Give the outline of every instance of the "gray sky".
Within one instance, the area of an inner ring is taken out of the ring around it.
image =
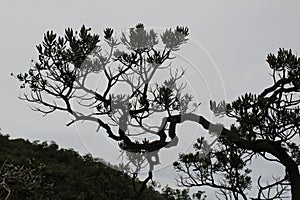
[[[300,24],[299,1],[263,1],[259,0],[243,1],[162,1],[155,0],[149,1],[132,0],[128,1],[40,1],[36,0],[16,1],[0,0],[0,45],[1,70],[0,78],[1,104],[0,127],[3,133],[9,133],[13,138],[18,137],[27,138],[31,140],[54,140],[61,146],[67,148],[73,148],[83,153],[88,151],[95,155],[103,157],[103,149],[111,145],[107,138],[95,132],[96,127],[85,128],[80,125],[66,128],[65,124],[69,121],[69,117],[62,113],[55,113],[43,118],[39,113],[32,112],[24,102],[18,100],[17,96],[21,93],[18,82],[10,76],[10,72],[17,73],[27,71],[31,59],[35,60],[37,55],[35,45],[41,42],[44,34],[47,30],[53,30],[59,34],[63,34],[65,28],[70,27],[77,29],[84,24],[95,32],[102,34],[102,30],[107,27],[111,27],[118,31],[125,30],[140,22],[144,23],[148,27],[155,27],[168,28],[183,25],[189,27],[191,40],[179,53],[179,57],[187,63],[193,64],[191,69],[195,69],[203,75],[203,79],[211,95],[197,94],[202,101],[202,107],[207,107],[210,98],[232,100],[246,92],[260,92],[265,87],[271,84],[268,67],[265,61],[267,53],[275,53],[279,47],[290,48],[299,54],[300,50]],[[194,83],[192,90],[198,90]],[[105,141],[98,146],[98,140]],[[220,76],[216,75],[219,70]]]

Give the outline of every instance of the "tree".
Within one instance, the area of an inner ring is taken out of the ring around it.
[[[152,178],[152,172],[155,165],[159,164],[158,151],[162,148],[168,148],[176,145],[178,141],[175,131],[175,123],[179,122],[180,118],[168,118],[176,112],[186,113],[192,98],[189,94],[183,94],[184,84],[176,85],[183,73],[171,67],[171,64],[166,62],[174,59],[172,53],[179,50],[179,47],[187,41],[188,29],[179,26],[175,29],[166,29],[160,36],[163,46],[161,51],[156,47],[159,43],[158,34],[152,30],[146,30],[143,24],[139,24],[130,29],[128,37],[124,32],[119,39],[113,37],[113,31],[110,27],[104,30],[104,43],[100,44],[100,36],[96,34],[91,34],[91,30],[83,26],[78,33],[70,28],[66,29],[64,37],[57,37],[53,31],[48,31],[44,36],[44,41],[37,48],[39,56],[37,62],[33,61],[33,65],[27,73],[21,73],[16,76],[22,83],[21,88],[29,87],[30,92],[20,98],[38,105],[31,109],[41,112],[46,115],[55,111],[62,111],[71,114],[73,118],[69,125],[79,121],[91,121],[97,123],[99,127],[104,129],[109,137],[119,143],[120,148],[125,150],[129,161],[120,167],[131,172],[134,180],[145,163],[149,165],[148,176],[140,189],[135,188],[137,193],[141,193]],[[167,71],[170,78],[162,82],[153,84],[153,80],[158,71]],[[102,84],[107,86],[101,89],[89,86],[95,76],[102,77]],[[156,115],[163,115],[167,116],[157,126],[146,121]],[[141,132],[131,134],[128,127],[139,127]],[[113,90],[117,87],[123,88],[124,93],[116,94]],[[134,141],[135,137],[142,134],[146,137],[141,141]],[[159,136],[151,142],[147,138],[147,134]],[[75,102],[82,108],[76,110]]]
[[[300,176],[299,172],[300,158],[300,149],[298,137],[300,136],[299,98],[300,84],[300,58],[294,55],[291,50],[279,49],[278,55],[270,54],[267,57],[267,62],[272,71],[273,85],[265,89],[259,94],[246,93],[230,104],[223,102],[217,103],[211,100],[211,109],[216,116],[226,116],[234,119],[236,123],[231,125],[229,129],[223,128],[218,141],[218,147],[209,152],[206,157],[198,157],[204,145],[203,139],[199,139],[194,146],[196,153],[186,154],[181,154],[178,162],[174,162],[174,166],[181,174],[179,181],[181,185],[189,187],[198,186],[198,187],[207,186],[218,189],[218,193],[224,196],[222,199],[248,199],[247,193],[251,188],[252,182],[250,164],[256,157],[260,157],[269,162],[274,162],[279,164],[285,168],[285,173],[280,176],[276,174],[272,183],[262,185],[261,180],[262,176],[258,177],[257,185],[258,189],[257,196],[251,199],[296,199],[300,199]],[[204,129],[208,129],[210,122],[200,116],[198,122],[202,125]]]
[[[45,34],[43,43],[37,46],[39,57],[27,73],[21,73],[16,76],[22,83],[20,88],[28,88],[30,93],[25,93],[22,99],[37,105],[33,110],[48,114],[58,110],[71,114],[73,118],[69,125],[79,121],[92,121],[105,130],[108,136],[119,144],[120,148],[124,150],[129,161],[120,167],[132,173],[134,180],[146,163],[148,167],[148,174],[141,188],[135,191],[140,194],[152,178],[155,165],[159,164],[159,151],[164,148],[168,148],[178,145],[176,126],[186,121],[198,123],[210,134],[220,135],[218,142],[219,149],[212,149],[204,138],[199,138],[195,146],[196,154],[180,155],[179,162],[174,163],[175,168],[187,176],[181,178],[180,182],[188,187],[206,185],[217,188],[227,197],[246,198],[245,190],[249,189],[251,184],[250,171],[247,166],[254,156],[260,156],[267,160],[281,163],[286,169],[286,175],[283,180],[278,181],[265,187],[261,186],[258,198],[263,198],[264,191],[275,187],[290,188],[292,199],[299,199],[300,195],[296,188],[300,188],[299,161],[299,146],[294,140],[299,131],[299,79],[300,75],[299,70],[300,59],[293,55],[291,51],[280,49],[277,56],[270,54],[267,60],[273,72],[273,78],[274,84],[258,95],[246,94],[230,104],[224,102],[218,103],[211,101],[211,110],[218,116],[225,115],[237,121],[229,128],[208,121],[205,117],[195,113],[199,103],[192,103],[193,99],[191,95],[184,93],[185,84],[180,79],[184,74],[184,70],[180,71],[173,66],[171,61],[175,58],[173,54],[188,40],[188,28],[179,26],[174,29],[167,29],[159,36],[153,29],[147,30],[143,24],[139,24],[129,30],[129,34],[123,33],[119,39],[113,36],[114,31],[110,28],[104,29],[104,44],[100,43],[100,36],[96,34],[91,34],[91,30],[83,26],[78,33],[69,28],[65,32],[64,37],[57,37],[53,31],[49,31]],[[91,81],[97,76],[101,78],[103,88],[91,88]],[[162,74],[166,71],[168,76],[164,81],[156,81],[157,74]],[[222,174],[225,178],[225,182],[217,183],[214,174]],[[156,116],[163,116],[157,125],[148,121]],[[120,87],[123,93],[117,95],[114,91],[115,87]],[[144,136],[143,140],[134,141],[137,135]],[[135,127],[140,130],[132,134],[130,127]],[[73,103],[77,103],[82,108],[78,108]],[[149,140],[149,135],[157,138]],[[210,153],[205,157],[208,149]],[[270,159],[269,154],[275,157]],[[282,194],[278,189],[278,195]]]

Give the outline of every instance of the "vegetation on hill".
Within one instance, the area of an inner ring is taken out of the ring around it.
[[[32,142],[22,139],[9,139],[9,136],[0,134],[0,161],[1,165],[0,178],[1,185],[0,190],[0,199],[5,199],[9,193],[9,200],[43,199],[64,200],[72,199],[73,200],[79,200],[108,199],[112,200],[117,199],[135,199],[136,195],[132,186],[132,180],[129,175],[125,174],[106,165],[100,159],[94,158],[90,154],[82,156],[72,149],[60,149],[56,143],[38,142]],[[180,197],[181,193],[168,187],[167,186],[162,194],[154,190],[153,187],[148,187],[138,199],[158,200],[163,199],[178,199],[176,196],[182,199],[189,199],[188,194]]]

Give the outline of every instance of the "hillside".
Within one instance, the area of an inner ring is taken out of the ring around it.
[[[0,135],[0,156],[1,176],[0,199],[5,199],[9,190],[11,190],[9,200],[30,200],[34,199],[53,200],[96,200],[107,199],[111,200],[120,199],[124,200],[135,199],[135,195],[132,185],[132,181],[129,176],[119,171],[115,170],[100,162],[99,159],[95,159],[90,155],[81,156],[73,150],[69,149],[59,149],[58,145],[53,142],[49,143],[45,142],[41,143],[36,141],[32,143],[27,140],[21,139],[9,139],[9,135]],[[151,200],[170,199],[165,197],[151,188],[147,188],[139,199],[147,199]]]

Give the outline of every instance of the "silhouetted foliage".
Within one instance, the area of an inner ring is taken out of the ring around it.
[[[135,179],[144,163],[148,164],[149,172],[140,189],[134,188],[139,196],[153,176],[154,167],[160,163],[158,154],[161,149],[176,146],[179,140],[176,130],[176,126],[186,121],[198,123],[210,134],[220,136],[215,149],[211,149],[211,145],[203,138],[199,138],[195,146],[195,153],[180,156],[179,161],[174,163],[174,167],[181,173],[180,184],[188,187],[197,186],[207,186],[218,189],[223,198],[232,199],[247,199],[247,193],[252,185],[250,162],[256,157],[261,157],[267,161],[279,163],[286,169],[286,173],[279,177],[274,177],[274,182],[263,186],[259,177],[257,199],[278,199],[292,196],[293,200],[300,199],[300,191],[299,158],[299,144],[296,140],[299,134],[299,113],[300,59],[293,54],[291,50],[280,49],[277,55],[272,54],[268,55],[267,61],[272,71],[273,85],[265,89],[258,95],[247,93],[231,103],[211,101],[210,107],[216,116],[224,116],[234,119],[235,123],[229,128],[210,122],[203,116],[195,114],[196,108],[201,104],[197,103],[192,104],[192,96],[183,93],[184,83],[180,83],[180,79],[184,74],[175,69],[170,61],[175,58],[172,54],[179,50],[180,46],[187,42],[188,29],[180,26],[174,29],[167,29],[159,36],[153,29],[147,30],[143,24],[139,24],[129,30],[129,34],[123,33],[119,38],[115,38],[113,29],[108,28],[104,30],[104,44],[100,44],[100,36],[96,34],[91,34],[91,30],[83,27],[77,32],[67,28],[63,37],[58,37],[51,30],[45,34],[43,43],[37,46],[39,57],[27,73],[22,73],[16,76],[21,82],[21,88],[28,87],[29,92],[20,98],[38,105],[33,110],[48,114],[58,110],[69,113],[73,118],[69,125],[79,121],[92,121],[105,130],[108,136],[119,144],[120,148],[125,151],[128,158],[134,168],[124,165],[124,169]],[[154,75],[166,69],[170,71],[168,75],[163,81],[152,84]],[[87,80],[93,80],[93,76],[100,77],[104,88],[90,87]],[[118,86],[122,88],[122,84],[128,88],[128,93],[117,94],[112,90]],[[146,120],[155,118],[155,114],[163,115],[159,124],[151,124]],[[130,126],[141,128],[137,134],[130,134]],[[80,110],[75,110],[71,100],[86,109]],[[135,135],[145,135],[144,139],[140,141],[135,140]],[[149,140],[146,135],[154,135],[159,139]],[[108,49],[104,52],[105,44]]]
[[[125,151],[128,158],[131,162],[131,166],[126,168],[135,180],[141,168],[141,162],[137,163],[137,159],[148,164],[149,168],[148,176],[140,189],[134,186],[135,190],[140,194],[152,178],[152,172],[155,165],[159,164],[158,151],[163,148],[175,146],[178,141],[173,125],[169,125],[170,121],[166,120],[155,126],[146,120],[158,114],[162,114],[166,117],[181,113],[186,113],[191,106],[193,110],[197,105],[190,106],[191,96],[182,92],[184,85],[176,85],[177,81],[184,75],[171,67],[171,63],[166,62],[173,60],[172,53],[179,50],[179,47],[187,41],[188,28],[179,26],[174,29],[166,29],[160,36],[162,47],[156,47],[159,43],[159,36],[153,29],[147,30],[143,24],[138,24],[129,30],[129,35],[123,32],[119,39],[113,36],[114,31],[110,28],[104,29],[104,42],[100,44],[100,36],[93,33],[83,25],[79,32],[66,28],[64,37],[59,37],[52,31],[48,31],[44,36],[44,40],[42,44],[37,45],[38,54],[38,61],[34,63],[27,73],[21,73],[16,76],[22,83],[21,88],[29,87],[29,93],[20,98],[40,106],[31,108],[46,115],[55,111],[63,111],[71,114],[73,118],[69,125],[79,121],[89,121],[96,122],[100,128],[104,129],[109,137],[119,143],[120,148]],[[169,72],[169,78],[158,84],[151,82],[158,71],[165,71]],[[105,88],[100,89],[89,86],[89,79],[93,80],[93,76],[101,76]],[[138,141],[134,135],[130,135],[129,127],[140,127],[140,132],[136,134],[145,135],[143,141]],[[116,94],[113,89],[117,87],[129,88],[128,93]],[[158,136],[158,139],[149,141],[149,134]],[[75,109],[74,103],[86,109]],[[173,119],[174,123],[180,123],[180,119]]]
[[[218,194],[223,195],[222,199],[249,199],[247,194],[252,188],[251,168],[250,163],[258,157],[262,158],[269,162],[273,162],[281,165],[286,169],[284,174],[274,174],[273,178],[274,182],[264,183],[262,181],[263,174],[258,179],[257,185],[258,189],[257,195],[254,199],[300,199],[300,177],[299,173],[300,157],[299,137],[300,135],[300,124],[299,107],[300,101],[299,94],[300,58],[294,55],[291,50],[279,49],[278,55],[270,54],[267,57],[267,62],[272,71],[273,85],[265,89],[259,94],[246,93],[233,102],[228,104],[223,101],[219,103],[211,101],[210,105],[212,110],[216,116],[225,116],[235,119],[235,124],[231,125],[230,129],[223,128],[216,148],[212,149],[206,157],[200,157],[201,149],[203,149],[203,140],[199,139],[194,145],[196,153],[190,154],[181,154],[178,162],[174,162],[174,166],[181,174],[179,181],[181,185],[188,187],[198,186],[197,187],[207,186],[218,189]],[[205,121],[199,123],[207,130],[209,122]]]
[[[190,196],[188,194],[189,190],[187,189],[182,190],[182,191],[178,189],[173,189],[168,186],[166,186],[162,189],[162,193],[163,195],[166,199],[167,200],[177,200],[175,199],[182,200],[191,200]]]

